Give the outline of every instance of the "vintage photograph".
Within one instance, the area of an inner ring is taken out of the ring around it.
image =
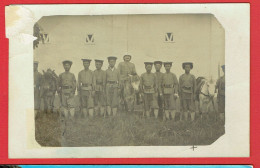
[[[124,146],[180,146],[211,145],[225,133],[225,81],[225,30],[216,17],[210,14],[156,14],[122,15],[80,15],[74,16],[70,15],[44,16],[34,24],[33,35],[37,38],[33,43],[33,49],[34,103],[35,139],[43,147],[59,147]]]

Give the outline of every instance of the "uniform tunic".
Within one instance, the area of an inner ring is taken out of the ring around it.
[[[105,100],[105,91],[104,93],[105,89],[106,77],[106,72],[102,70],[95,70],[94,73],[94,77],[96,85],[94,87],[95,92],[94,101],[94,105],[97,106],[99,105],[104,106],[106,105]]]
[[[158,92],[157,79],[155,74],[153,73],[146,73],[148,72],[141,74],[140,83],[140,88],[144,95],[144,105],[145,111],[149,111],[152,108],[156,109],[160,108],[158,106],[157,96],[158,98]]]
[[[119,71],[115,68],[111,69],[110,66],[106,71],[106,105],[112,107],[112,108],[117,107],[119,103],[119,99],[120,79],[120,75]]]
[[[181,98],[182,106],[184,112],[190,111],[194,111],[194,98],[196,87],[196,80],[195,76],[191,74],[186,74],[186,73],[182,75],[181,75],[179,79],[180,94]]]
[[[126,80],[129,74],[130,75],[136,74],[136,69],[134,64],[130,62],[121,62],[120,64],[119,62],[118,69],[120,73],[120,79],[122,80]]]
[[[58,86],[58,88],[61,88],[61,92],[62,106],[64,108],[73,108],[75,107],[74,96],[76,88],[76,79],[74,74],[69,72],[64,72],[59,75]]]
[[[94,73],[90,70],[83,70],[78,73],[78,91],[80,92],[80,96],[81,104],[83,108],[93,108],[94,106],[93,97],[92,92],[96,82],[95,81]]]
[[[218,110],[220,113],[224,113],[225,111],[225,76],[223,76],[219,78],[216,84],[216,89],[218,89],[217,99],[218,101]]]
[[[167,72],[163,74],[161,83],[162,89],[162,91],[164,95],[164,99],[165,109],[168,110],[175,110],[176,108],[176,100],[174,96],[174,94],[178,94],[178,82],[177,78],[175,74],[171,72],[167,73]]]
[[[42,78],[42,74],[40,72],[36,71],[34,73],[34,108],[35,110],[39,110],[40,106],[40,89]]]

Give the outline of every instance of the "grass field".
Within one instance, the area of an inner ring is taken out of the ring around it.
[[[148,118],[144,118],[140,112],[136,112],[131,114],[121,113],[119,112],[117,116],[104,118],[105,117],[97,116],[93,119],[89,118],[84,118],[78,113],[74,121],[68,120],[66,126],[61,122],[61,118],[58,113],[44,114],[46,113],[39,113],[35,123],[36,129],[35,135],[38,143],[43,146],[69,146],[73,147],[82,146],[150,146],[148,145],[157,146],[172,146],[179,145],[183,146],[188,145],[210,145],[226,132],[223,125],[220,121],[215,121],[213,112],[211,114],[209,120],[202,120],[198,118],[195,122],[185,121],[180,121],[180,115],[176,115],[176,121],[171,120],[167,121],[162,121],[162,119]],[[65,135],[62,135],[62,133],[66,127]]]

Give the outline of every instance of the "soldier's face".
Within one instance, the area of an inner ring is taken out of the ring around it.
[[[65,70],[65,71],[69,71],[71,67],[71,65],[67,63],[63,65]]]
[[[124,59],[127,63],[128,62],[131,60],[131,57],[129,56],[125,56]]]
[[[155,67],[156,71],[159,71],[161,68],[162,67],[161,64],[155,64]]]
[[[151,71],[152,69],[152,65],[146,65],[146,67],[145,67],[147,71]]]
[[[171,65],[167,64],[165,66],[165,70],[168,71],[171,69]]]
[[[34,64],[34,70],[35,72],[38,68],[38,65],[36,64]]]
[[[90,64],[90,62],[86,61],[84,61],[83,64],[84,68],[87,69],[89,68]]]
[[[190,72],[191,68],[190,65],[185,65],[184,70],[185,68],[185,72]]]
[[[109,65],[110,67],[114,67],[116,62],[116,60],[109,60]]]
[[[95,63],[96,69],[101,69],[102,65],[102,63],[98,62]]]

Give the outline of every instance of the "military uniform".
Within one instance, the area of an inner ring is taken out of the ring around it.
[[[118,106],[119,105],[119,101],[120,83],[120,74],[118,70],[114,67],[113,68],[109,67],[106,71],[106,99],[107,111],[108,115],[111,115],[111,111],[112,109],[113,115],[116,115]],[[108,57],[108,61],[111,60],[115,60],[118,58],[114,57]]]
[[[179,86],[177,78],[175,74],[171,72],[165,72],[162,77],[162,79],[161,83],[164,100],[164,104],[165,112],[166,119],[169,119],[169,114],[171,114],[173,120],[175,118],[176,108],[176,99],[178,96]],[[163,64],[165,65],[169,64],[172,65],[172,63],[171,62],[167,62]]]
[[[155,116],[158,115],[158,110],[159,108],[157,99],[158,93],[157,94],[158,89],[156,76],[154,73],[148,72],[150,73],[146,72],[142,74],[140,80],[140,89],[143,94],[144,104],[144,108],[147,117],[150,117],[151,110],[154,109]],[[147,62],[145,62],[145,65],[153,65],[153,63]]]
[[[100,69],[101,70],[96,69],[94,72],[95,86],[94,85],[95,94],[94,99],[94,103],[96,110],[94,111],[97,111],[100,106],[100,114],[103,115],[104,113],[104,106],[106,105],[105,98],[105,92],[106,76],[106,72]],[[103,63],[103,61],[101,60],[96,60],[94,61]]]
[[[82,111],[85,117],[87,116],[87,112],[89,112],[89,114],[92,118],[94,114],[93,111],[94,106],[93,95],[93,88],[95,85],[95,79],[94,74],[91,70],[87,69],[88,70],[84,69],[78,73],[78,91],[80,94],[81,105]],[[84,61],[90,62],[91,60],[86,59],[82,59],[84,63]]]
[[[71,116],[74,117],[75,111],[75,105],[74,98],[76,87],[76,79],[74,74],[70,72],[64,72],[59,75],[58,86],[60,94],[62,109],[66,118],[67,117],[69,112]],[[63,64],[70,63],[68,64],[72,65],[72,62],[70,61],[63,61]]]
[[[163,109],[163,101],[161,96],[162,94],[162,87],[161,83],[162,81],[163,73],[159,71],[156,71],[155,73],[157,81],[157,87],[158,85],[157,94],[158,92],[157,97],[157,99],[160,112],[161,113]],[[155,60],[154,65],[158,64],[162,65],[162,62],[160,61],[156,61]]]
[[[187,120],[188,112],[191,112],[191,117],[193,121],[195,117],[194,106],[194,99],[196,87],[196,80],[195,76],[189,73],[189,74],[184,73],[184,74],[180,76],[179,81],[180,92],[181,102],[184,114]],[[183,63],[183,68],[184,70],[184,66],[187,64],[191,65],[191,70],[193,66],[193,64],[191,63]]]
[[[42,78],[42,74],[39,72],[38,71],[36,68],[34,71],[34,104],[35,114],[36,112],[35,117],[37,114],[38,110],[40,110],[41,99],[40,96],[40,90]],[[36,67],[37,66],[38,68],[38,62],[35,61],[34,63]]]
[[[218,90],[217,98],[218,106],[218,110],[220,114],[221,118],[224,118],[225,110],[225,75],[221,77],[217,80],[216,87],[217,91]],[[222,66],[223,70],[224,70],[224,68],[226,67]]]

